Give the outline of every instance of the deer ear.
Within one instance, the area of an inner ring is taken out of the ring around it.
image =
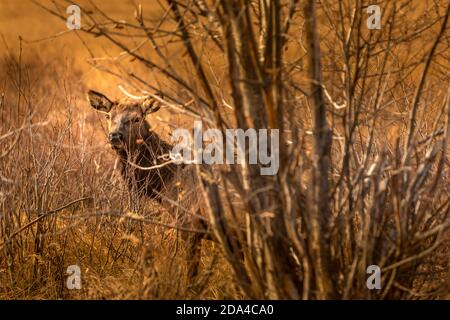
[[[95,109],[102,112],[108,112],[111,110],[113,103],[104,95],[100,93],[93,90],[89,90],[87,95],[91,106]]]
[[[155,112],[159,110],[161,106],[161,103],[152,97],[148,97],[142,102],[141,106],[142,110],[145,115]]]

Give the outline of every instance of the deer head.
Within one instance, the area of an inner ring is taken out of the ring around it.
[[[117,151],[123,150],[129,152],[135,150],[137,146],[144,142],[151,134],[151,128],[149,123],[145,118],[146,115],[157,111],[160,107],[159,103],[154,99],[150,97],[137,100],[127,99],[116,101],[112,101],[102,94],[91,89],[87,95],[91,106],[99,112],[104,113],[108,121],[108,141],[112,147]]]

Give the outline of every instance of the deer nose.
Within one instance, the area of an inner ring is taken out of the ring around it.
[[[110,133],[108,138],[111,143],[114,144],[122,142],[123,138],[123,135],[119,132],[113,132],[115,133]]]

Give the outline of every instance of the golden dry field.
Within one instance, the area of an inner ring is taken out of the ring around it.
[[[366,25],[368,0],[283,1],[272,0],[230,1],[88,0],[74,1],[81,9],[81,29],[69,30],[66,24],[68,2],[63,0],[0,0],[0,299],[448,299],[450,287],[450,208],[449,197],[450,39],[449,4],[448,0],[374,1],[382,8],[381,30],[369,30]],[[280,128],[279,170],[275,176],[259,176],[258,164],[214,166],[201,173],[201,205],[214,241],[202,240],[199,272],[190,277],[183,230],[172,226],[172,212],[153,199],[137,196],[129,189],[117,169],[116,152],[109,147],[107,119],[92,108],[85,94],[92,89],[114,100],[126,96],[119,86],[132,95],[160,92],[164,94],[162,109],[146,118],[153,130],[169,143],[174,129],[182,127],[192,130],[192,121],[201,119],[205,126],[220,128]],[[382,288],[370,291],[366,286],[368,265],[380,265]],[[79,266],[82,287],[70,290],[68,266]]]

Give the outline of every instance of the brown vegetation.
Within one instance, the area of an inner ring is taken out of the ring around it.
[[[130,5],[82,1],[82,29],[66,36],[72,39],[48,36],[64,30],[66,2],[36,1],[27,14],[46,18],[57,29],[17,40],[4,37],[5,49],[1,61],[0,102],[0,298],[155,298],[408,299],[448,298],[450,203],[448,143],[450,113],[448,25],[450,5],[445,1],[379,1],[382,13],[381,30],[369,30],[366,26],[368,1],[276,1],[169,1]],[[173,225],[172,214],[155,202],[135,196],[114,170],[114,155],[106,145],[104,122],[88,105],[84,97],[88,87],[106,91],[107,95],[119,96],[118,83],[137,95],[164,96],[162,110],[147,117],[154,130],[168,141],[171,129],[190,126],[194,119],[202,119],[205,127],[225,128],[280,128],[280,170],[276,176],[260,176],[260,165],[230,165],[197,167],[203,204],[217,242],[205,242],[199,275],[188,278],[180,229]],[[67,266],[75,264],[82,268],[82,290],[68,290],[65,285]],[[382,290],[369,290],[366,285],[368,265],[381,267]],[[58,55],[62,43],[69,44],[74,54]],[[11,4],[5,3],[4,11],[13,12]],[[44,35],[47,39],[29,42]]]

